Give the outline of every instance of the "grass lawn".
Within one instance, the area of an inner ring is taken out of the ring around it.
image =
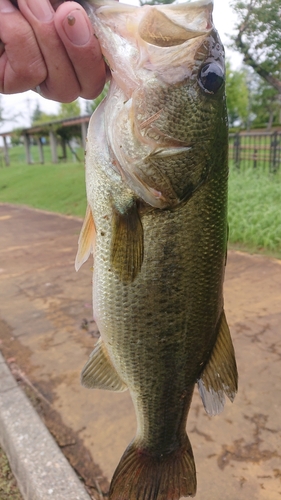
[[[267,172],[251,169],[240,172],[231,167],[229,182],[229,202],[228,206],[229,234],[230,245],[252,252],[258,252],[272,255],[281,259],[281,173],[271,174]]]
[[[261,169],[249,168],[239,172],[231,165],[229,184],[229,241],[230,247],[247,251],[264,253],[281,258],[281,173],[271,174]],[[25,164],[24,148],[19,146],[11,149],[11,167],[0,167],[0,202],[23,204],[55,212],[83,217],[85,213],[86,201],[83,156],[83,151],[78,152],[81,162],[62,162],[56,165],[50,163],[29,165]],[[45,146],[45,157],[48,158],[48,148]],[[34,145],[34,158],[36,154],[36,149]]]
[[[11,149],[10,160],[11,158],[11,167],[0,167],[0,202],[5,202],[28,205],[32,207],[38,208],[69,215],[84,216],[86,207],[86,198],[84,172],[84,162],[62,162],[58,164],[54,164],[47,162],[43,165],[38,164],[28,165],[25,162],[24,148],[19,146]],[[79,156],[82,160],[85,155],[81,151]],[[45,147],[46,152],[45,157],[48,157],[48,148]],[[34,146],[34,153],[38,149]]]

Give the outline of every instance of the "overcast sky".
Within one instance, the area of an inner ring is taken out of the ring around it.
[[[30,125],[30,119],[38,101],[42,110],[48,113],[56,112],[58,108],[58,104],[52,101],[47,100],[37,95],[35,92],[30,91],[21,94],[2,96],[2,104],[4,108],[4,114],[6,117],[16,115],[20,113],[21,115],[17,122],[13,121],[7,121],[0,125],[0,132],[8,131],[16,127],[24,126],[27,127]],[[230,0],[214,0],[214,23],[218,31],[225,46],[227,59],[230,59],[234,67],[240,66],[242,59],[240,55],[231,51],[227,46],[229,42],[229,35],[233,30],[235,22],[235,17],[230,5]],[[125,0],[121,0],[125,3],[135,3],[135,1]],[[82,104],[82,112],[83,110],[83,101]]]

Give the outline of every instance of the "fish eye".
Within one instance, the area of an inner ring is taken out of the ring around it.
[[[225,79],[224,74],[220,66],[217,63],[213,62],[212,63],[208,63],[203,66],[200,71],[198,79],[199,84],[202,89],[207,93],[215,94],[219,90],[223,84]]]

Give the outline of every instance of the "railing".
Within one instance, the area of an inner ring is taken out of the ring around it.
[[[257,168],[271,172],[276,173],[281,166],[281,131],[267,132],[256,132],[242,132],[235,134],[229,134],[229,155],[230,165],[242,170],[250,167],[255,169]]]

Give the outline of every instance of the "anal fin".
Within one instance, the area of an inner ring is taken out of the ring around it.
[[[81,382],[84,387],[91,388],[95,388],[121,392],[125,391],[127,388],[126,384],[122,381],[113,365],[112,364],[104,344],[100,339],[91,354],[88,361],[82,371],[81,376]]]
[[[114,270],[119,277],[121,281],[128,284],[134,281],[141,269],[143,258],[143,229],[136,202],[137,201],[131,198],[121,211],[120,207],[113,206],[112,232],[111,253],[111,263]]]
[[[94,221],[91,209],[89,205],[87,207],[86,213],[83,224],[81,230],[78,242],[78,249],[75,261],[75,268],[77,272],[82,265],[87,260],[89,256],[93,251],[96,235],[96,230]]]
[[[232,403],[237,392],[238,382],[238,376],[234,350],[227,322],[223,311],[220,319],[217,340],[212,352],[209,360],[200,378],[197,382],[200,395],[206,411],[210,415],[214,415],[218,414],[223,410],[225,402],[225,394]]]

